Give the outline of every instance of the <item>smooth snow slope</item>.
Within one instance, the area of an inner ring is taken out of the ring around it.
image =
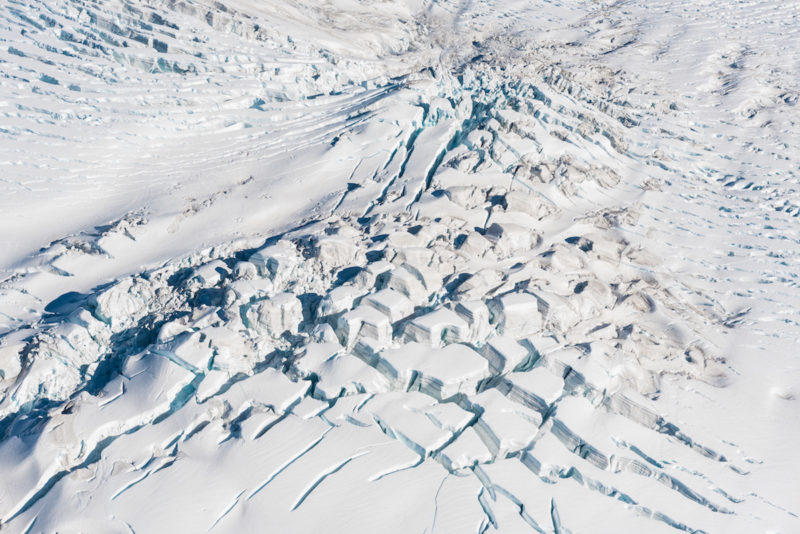
[[[62,0],[1,6],[4,196],[0,203],[0,270],[0,526],[11,532],[313,532],[792,532],[800,530],[798,366],[798,136],[796,43],[800,4],[781,2],[557,2],[498,0],[455,2],[83,2]]]

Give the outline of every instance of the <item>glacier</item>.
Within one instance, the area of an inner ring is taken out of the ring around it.
[[[796,49],[800,3],[771,0],[738,2],[539,0],[343,0],[278,2],[181,0],[10,0],[0,7],[1,138],[0,259],[0,530],[11,532],[408,532],[445,533],[794,532],[800,530],[799,363],[800,194],[796,156],[800,141]]]

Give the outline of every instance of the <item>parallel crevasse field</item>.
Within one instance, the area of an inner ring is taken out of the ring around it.
[[[800,4],[772,1],[697,3],[488,1],[183,2],[44,0],[0,5],[1,182],[0,217],[0,530],[12,532],[581,532],[793,532],[800,529],[799,457],[798,272],[798,60],[795,53]]]

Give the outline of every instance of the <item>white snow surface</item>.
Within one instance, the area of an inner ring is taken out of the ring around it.
[[[800,3],[786,0],[648,1],[532,0],[181,0],[8,0],[0,9],[0,532],[224,532],[441,533],[800,532],[800,361],[796,352],[800,331],[800,112]]]

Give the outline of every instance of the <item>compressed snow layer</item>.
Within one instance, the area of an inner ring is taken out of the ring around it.
[[[0,5],[2,199],[0,207],[0,527],[3,532],[285,531],[290,532],[792,532],[800,530],[797,441],[800,373],[794,348],[798,337],[797,152],[797,5],[774,1],[702,3],[485,1],[273,2],[178,3],[58,0]]]

